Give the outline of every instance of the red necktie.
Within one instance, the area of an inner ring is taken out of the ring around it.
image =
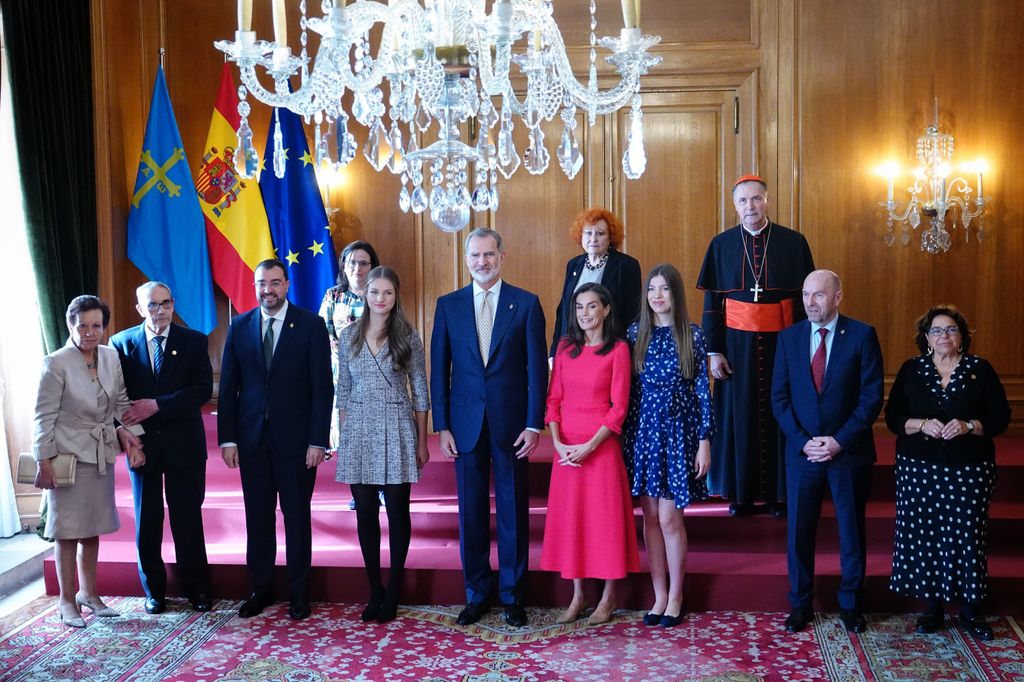
[[[819,328],[818,331],[820,335],[820,342],[811,362],[811,370],[812,378],[816,391],[820,394],[824,379],[826,364],[826,348],[825,339],[828,332],[828,328]]]

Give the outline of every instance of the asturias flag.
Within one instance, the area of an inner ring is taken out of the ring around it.
[[[254,271],[258,262],[275,256],[260,187],[256,180],[244,180],[235,173],[234,156],[240,117],[237,111],[235,89],[229,66],[224,63],[221,82],[213,113],[201,167],[197,171],[195,187],[205,219],[214,282],[223,290],[237,311],[243,312],[253,308],[257,303],[254,291]]]
[[[127,230],[127,251],[129,259],[150,279],[163,281],[170,286],[175,298],[175,309],[183,321],[192,328],[209,334],[217,324],[203,214],[193,190],[194,186],[169,97],[162,67],[158,67],[137,177],[131,201]]]
[[[314,161],[310,154],[299,115],[279,107],[271,117],[260,185],[277,257],[287,265],[290,279],[289,300],[314,312],[318,311],[326,289],[336,284],[337,264],[329,224],[315,176]],[[274,132],[279,117],[286,159],[286,170],[283,178],[277,178],[273,170]]]

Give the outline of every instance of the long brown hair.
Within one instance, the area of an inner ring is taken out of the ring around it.
[[[395,287],[395,304],[389,314],[385,327],[385,333],[394,369],[402,373],[407,369],[411,354],[411,347],[408,339],[413,332],[413,328],[404,314],[401,303],[399,275],[391,268],[386,266],[379,266],[372,269],[367,277],[366,292],[368,293],[372,282],[378,279],[387,279]],[[353,323],[355,330],[350,343],[350,352],[352,357],[357,356],[366,340],[366,331],[369,324],[370,313],[366,311]]]
[[[684,289],[681,276],[677,269],[672,264],[658,264],[648,273],[642,292],[643,300],[638,321],[637,341],[634,346],[633,355],[634,370],[639,374],[643,371],[644,363],[654,324],[654,315],[647,297],[647,292],[653,279],[658,276],[663,277],[668,285],[672,300],[672,312],[673,322],[671,327],[679,358],[680,372],[685,379],[694,379],[695,365],[693,342],[693,336],[688,316]]]

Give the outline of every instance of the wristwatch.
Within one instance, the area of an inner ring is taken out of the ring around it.
[[[975,430],[975,425],[973,420],[968,420],[966,423],[967,431],[972,434]]]

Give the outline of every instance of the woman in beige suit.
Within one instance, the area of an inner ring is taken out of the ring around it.
[[[36,487],[48,490],[46,536],[56,540],[55,554],[60,590],[58,605],[61,620],[69,627],[86,627],[79,610],[83,607],[102,617],[119,615],[117,611],[106,606],[97,594],[96,581],[99,535],[116,531],[120,527],[114,500],[114,465],[119,451],[129,450],[129,465],[135,467],[145,463],[137,434],[143,433],[140,425],[115,430],[114,418],[126,424],[136,421],[126,412],[130,409],[117,350],[99,345],[110,317],[109,306],[94,296],[78,296],[68,306],[66,317],[70,338],[65,346],[44,358],[35,411],[33,451],[37,462]],[[61,454],[73,454],[78,459],[74,485],[56,488],[52,459]],[[76,567],[80,590],[75,591]]]
[[[368,274],[366,288],[366,312],[339,335],[337,398],[341,430],[336,481],[349,483],[356,502],[357,530],[371,592],[361,620],[385,622],[395,619],[411,533],[409,506],[412,482],[418,481],[420,470],[429,459],[426,443],[426,415],[429,403],[423,343],[402,312],[397,274],[388,267],[377,267]],[[380,574],[380,526],[376,490],[383,488],[388,519],[391,569],[386,592]]]

